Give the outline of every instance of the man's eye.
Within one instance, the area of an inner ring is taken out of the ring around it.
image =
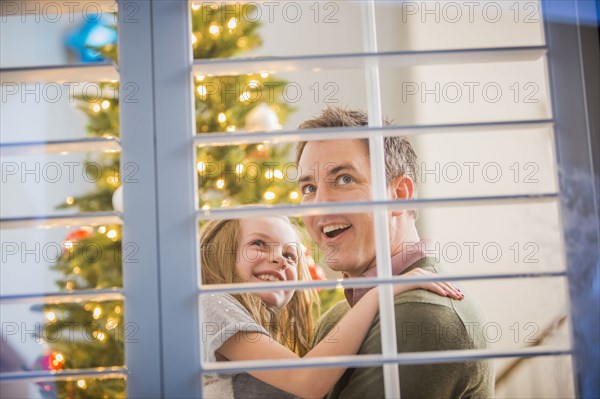
[[[343,175],[339,177],[338,178],[336,182],[339,184],[344,185],[353,182],[353,178],[349,175]]]
[[[301,191],[303,195],[309,194],[310,193],[314,193],[312,192],[316,191],[316,187],[313,185],[306,185],[302,187]]]

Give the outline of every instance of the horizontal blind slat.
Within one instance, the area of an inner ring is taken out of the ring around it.
[[[69,153],[82,152],[121,152],[120,140],[115,137],[106,137],[104,138],[87,138],[68,140],[29,142],[6,143],[0,144],[0,153],[3,157],[12,156],[19,156],[41,154],[60,154],[64,155]]]
[[[279,205],[264,207],[247,206],[235,208],[222,208],[197,211],[197,220],[230,219],[256,217],[262,217],[286,215],[291,216],[324,215],[371,212],[378,210],[419,209],[435,207],[454,207],[486,205],[503,205],[533,203],[544,203],[558,201],[559,193],[551,192],[552,193],[516,195],[469,197],[444,198],[401,200],[377,201],[349,202],[334,202],[314,204],[290,205]]]
[[[116,81],[120,78],[116,65],[112,63],[99,62],[101,63],[90,63],[74,65],[40,66],[30,67],[0,68],[0,84],[5,85],[38,82],[50,82],[54,83]]]
[[[54,304],[67,303],[76,303],[84,300],[88,301],[107,301],[122,300],[125,298],[123,289],[101,289],[97,290],[85,290],[54,293],[39,293],[29,294],[7,295],[0,296],[0,305],[10,304],[39,303],[50,303]]]
[[[91,212],[86,214],[79,213],[71,215],[52,215],[40,216],[22,217],[4,218],[0,219],[0,229],[12,229],[36,227],[52,228],[76,226],[90,226],[114,224],[118,225],[122,224],[122,215],[118,212]]]
[[[305,289],[309,288],[328,289],[340,287],[346,288],[367,287],[372,287],[376,285],[385,285],[393,284],[402,285],[418,283],[458,281],[477,281],[532,278],[548,278],[567,277],[566,271],[539,271],[541,272],[519,273],[471,274],[442,275],[435,277],[418,277],[396,276],[389,278],[361,278],[341,280],[317,281],[289,281],[277,283],[272,282],[266,283],[222,284],[203,285],[199,291],[199,295],[204,295],[218,293],[233,293],[266,292],[275,291],[283,289]]]
[[[126,367],[100,367],[102,368],[88,369],[81,369],[50,371],[32,371],[14,372],[0,373],[0,381],[58,381],[79,378],[123,378],[130,374]]]
[[[519,349],[454,350],[425,352],[415,352],[386,357],[382,355],[365,355],[321,357],[307,359],[248,361],[233,361],[203,364],[201,371],[222,374],[229,374],[262,370],[310,368],[345,367],[368,367],[379,366],[383,364],[394,363],[406,365],[460,362],[500,358],[525,357],[554,356],[572,355],[571,348],[552,346],[538,346]]]
[[[193,71],[197,74],[216,76],[238,75],[261,72],[275,73],[279,72],[312,71],[317,72],[323,69],[354,69],[366,67],[374,63],[380,66],[390,66],[403,67],[423,65],[469,64],[480,63],[530,61],[538,60],[545,55],[547,50],[545,46],[530,46],[522,47],[459,49],[423,51],[405,51],[370,53],[356,53],[325,55],[316,55],[281,57],[267,57],[197,60],[194,61]]]
[[[282,143],[317,140],[355,139],[381,136],[388,137],[401,135],[406,136],[415,136],[425,134],[454,133],[467,133],[475,131],[494,132],[502,131],[550,128],[554,125],[553,119],[540,119],[538,120],[528,120],[485,122],[452,124],[410,125],[388,126],[377,128],[336,128],[308,129],[284,131],[225,134],[220,133],[200,134],[194,138],[194,144],[202,146],[224,145],[226,144],[235,145],[259,143],[267,141],[274,144]]]

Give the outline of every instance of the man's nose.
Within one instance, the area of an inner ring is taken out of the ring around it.
[[[324,185],[326,187],[319,187],[316,192],[315,201],[315,202],[319,203],[332,202],[340,201],[336,197],[334,192]]]

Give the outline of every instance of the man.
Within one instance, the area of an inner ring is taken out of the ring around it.
[[[416,290],[397,296],[394,303],[396,323],[397,345],[399,353],[412,352],[475,349],[487,348],[481,329],[485,324],[482,313],[468,293],[462,302],[441,297],[424,290]],[[371,176],[368,144],[366,140],[336,140],[303,142],[298,144],[296,157],[301,173],[299,184],[303,204],[344,201],[366,201],[371,199]],[[358,214],[305,216],[304,223],[314,241],[324,248],[334,250],[324,260],[330,268],[343,273],[346,278],[375,277],[377,272],[373,214]],[[402,398],[480,398],[493,396],[494,379],[491,361],[486,361],[400,366],[399,373]],[[416,214],[414,210],[391,211],[389,227],[393,275],[400,275],[418,267],[438,273],[443,269],[435,258],[427,257],[429,242],[420,239],[415,223]],[[385,138],[386,178],[389,199],[411,199],[415,195],[417,158],[408,140],[403,137]],[[381,367],[347,369],[327,398],[384,398],[383,374]],[[359,111],[351,111],[338,108],[326,108],[319,117],[305,122],[299,128],[359,127],[367,125],[367,115]],[[345,289],[346,300],[337,304],[320,319],[313,343],[319,342],[368,289]],[[380,320],[377,316],[358,354],[381,354]]]

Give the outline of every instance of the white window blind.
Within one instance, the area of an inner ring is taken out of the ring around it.
[[[398,365],[471,361],[480,359],[573,356],[578,396],[588,392],[594,353],[587,350],[594,342],[583,322],[590,317],[575,311],[569,315],[574,346],[548,345],[520,348],[397,354],[391,284],[404,283],[391,274],[387,213],[394,209],[448,209],[503,205],[554,204],[561,209],[567,270],[559,268],[491,273],[466,273],[423,279],[418,281],[530,281],[547,278],[561,279],[569,284],[571,309],[588,308],[593,296],[592,287],[583,283],[597,272],[598,230],[591,225],[585,243],[576,249],[569,247],[581,226],[589,226],[589,218],[597,218],[591,172],[589,112],[582,68],[581,28],[578,18],[588,3],[542,1],[545,42],[542,46],[456,48],[437,50],[379,51],[376,11],[379,1],[361,1],[363,52],[324,54],[295,54],[278,57],[194,60],[191,53],[190,3],[186,1],[119,1],[119,71],[110,65],[71,67],[2,69],[2,83],[18,81],[106,80],[119,79],[121,86],[134,83],[138,91],[134,101],[121,103],[121,140],[73,140],[56,143],[22,143],[2,145],[2,157],[42,150],[47,152],[121,150],[123,164],[137,165],[137,181],[124,184],[124,215],[113,213],[2,218],[1,229],[35,226],[95,225],[123,223],[123,246],[133,242],[138,249],[135,263],[125,264],[123,291],[70,293],[45,298],[45,294],[2,296],[2,304],[34,300],[67,298],[125,298],[127,322],[137,325],[136,342],[126,344],[126,367],[108,370],[77,370],[55,374],[26,372],[1,374],[0,381],[78,378],[82,376],[127,375],[128,397],[202,397],[201,374],[208,372],[230,373],[254,370],[340,366],[361,367],[384,366],[386,397],[400,397]],[[376,214],[378,278],[344,281],[344,288],[381,284],[382,355],[322,358],[318,360],[201,363],[199,295],[218,292],[257,292],[283,288],[335,288],[339,281],[329,281],[203,286],[199,285],[198,222],[203,220],[278,215],[296,216],[369,212]],[[308,140],[326,140],[341,138],[369,138],[374,201],[207,209],[200,208],[196,164],[196,149],[214,146],[262,143],[280,144]],[[386,201],[383,171],[383,138],[398,135],[413,137],[488,132],[510,135],[514,130],[530,132],[552,128],[556,144],[551,158],[557,162],[559,190],[486,195],[420,198],[409,201]],[[225,76],[267,72],[298,71],[307,73],[351,69],[363,71],[370,127],[358,129],[285,130],[272,132],[196,134],[193,83],[195,75]],[[552,113],[546,117],[476,121],[382,126],[381,68],[484,64],[540,61],[548,66]],[[584,208],[576,208],[564,191],[579,187],[571,168],[588,173],[579,198]],[[569,16],[569,24],[561,24],[554,18],[557,14]]]

